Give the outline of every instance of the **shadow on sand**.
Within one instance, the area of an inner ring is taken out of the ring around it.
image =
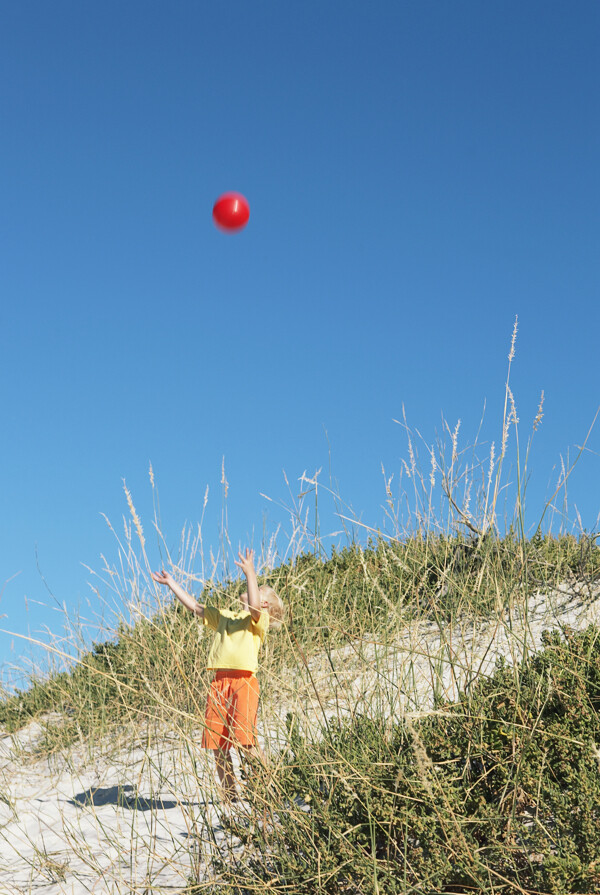
[[[187,806],[199,806],[200,802],[196,802],[156,799],[148,799],[138,795],[132,785],[117,785],[106,788],[93,788],[73,796],[69,803],[77,807],[87,807],[91,806],[98,807],[112,805],[133,810],[145,811],[158,809],[167,810]]]

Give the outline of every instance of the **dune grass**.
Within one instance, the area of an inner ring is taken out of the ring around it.
[[[292,666],[354,644],[355,662],[362,663],[360,648],[374,644],[391,647],[410,624],[427,621],[442,631],[466,619],[496,618],[509,607],[518,608],[535,592],[552,590],[565,579],[592,584],[600,575],[600,550],[591,536],[540,536],[524,543],[509,535],[501,539],[490,535],[479,541],[441,536],[417,537],[401,543],[382,540],[363,546],[354,544],[325,558],[308,552],[259,576],[261,582],[269,583],[286,598],[287,625],[269,638],[263,657],[263,674],[282,683]],[[28,688],[4,699],[0,709],[0,721],[11,732],[42,713],[60,712],[60,723],[53,717],[43,748],[61,747],[84,736],[103,734],[112,726],[162,715],[169,719],[176,707],[182,718],[202,716],[203,698],[197,683],[206,679],[205,660],[209,640],[183,607],[171,601],[146,616],[139,606],[135,624],[119,623],[110,637],[81,652],[72,667],[33,680]],[[200,602],[235,604],[242,586],[238,581],[215,587],[210,584],[197,593]],[[151,587],[147,575],[137,584],[140,592]]]
[[[99,807],[109,802],[147,820],[149,827],[122,838],[109,829],[102,859],[92,850],[82,829],[69,830],[71,855],[124,892],[160,891],[166,864],[156,838],[166,804],[179,806],[190,838],[186,892],[387,895],[391,893],[590,893],[600,891],[600,632],[585,613],[600,597],[600,549],[592,532],[552,531],[547,522],[572,470],[564,468],[557,491],[539,513],[540,525],[525,533],[524,508],[530,441],[520,454],[516,408],[509,383],[517,328],[512,340],[499,445],[458,447],[458,428],[445,427],[444,439],[427,448],[427,471],[420,467],[416,439],[408,432],[408,457],[396,499],[384,472],[386,526],[368,531],[333,495],[347,529],[366,532],[364,541],[350,536],[344,547],[328,548],[318,534],[318,477],[289,508],[290,532],[282,549],[274,536],[262,545],[258,581],[272,585],[287,603],[287,619],[282,629],[269,635],[262,652],[260,729],[269,762],[245,768],[244,800],[236,811],[220,807],[213,772],[198,747],[208,679],[205,662],[209,639],[188,612],[167,598],[150,577],[150,568],[165,565],[202,603],[235,604],[243,584],[228,575],[226,530],[222,537],[221,565],[204,557],[202,529],[184,531],[174,552],[154,518],[156,545],[150,550],[130,493],[126,490],[129,520],[118,542],[118,559],[95,575],[104,618],[113,618],[92,647],[72,624],[47,645],[50,665],[19,692],[3,694],[0,722],[20,747],[19,761],[81,776],[80,803],[101,823]],[[64,854],[40,851],[33,863],[58,885],[71,872]],[[514,507],[497,522],[506,485],[504,467],[511,437],[516,444]],[[93,789],[83,770],[95,762],[113,767],[122,783]],[[135,885],[122,866],[146,868]],[[40,725],[30,744],[18,735],[34,723]],[[174,853],[181,854],[181,841],[172,829]],[[575,619],[581,630],[565,627],[564,618]],[[7,821],[13,804],[5,795]],[[542,401],[532,430],[541,420]]]

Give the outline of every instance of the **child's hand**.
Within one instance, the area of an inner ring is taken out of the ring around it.
[[[245,555],[243,555],[241,551],[238,553],[239,557],[239,561],[235,561],[235,564],[239,566],[247,577],[255,572],[254,565],[254,552],[246,547]]]
[[[160,584],[165,585],[170,587],[173,582],[173,579],[171,575],[163,569],[160,573],[158,572],[152,572],[151,576],[154,581]]]

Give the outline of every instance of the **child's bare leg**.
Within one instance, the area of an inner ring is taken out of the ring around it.
[[[216,767],[220,783],[226,798],[230,800],[236,798],[236,783],[230,750],[215,749],[214,752]]]

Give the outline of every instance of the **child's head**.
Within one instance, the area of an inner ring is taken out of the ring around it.
[[[259,589],[260,600],[262,609],[266,609],[269,615],[269,627],[274,629],[282,626],[285,613],[284,605],[281,599],[272,587],[263,584]]]

